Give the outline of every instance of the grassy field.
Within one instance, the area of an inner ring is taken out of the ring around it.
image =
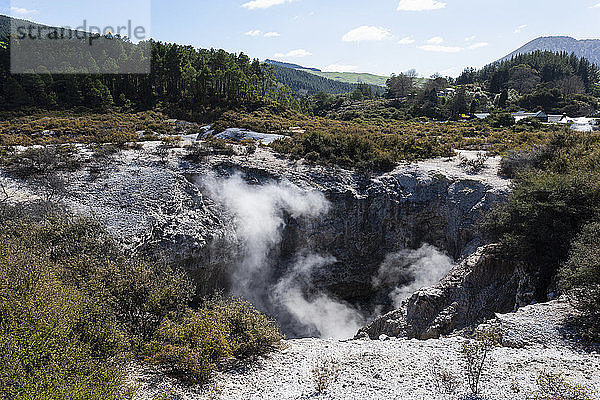
[[[384,76],[367,73],[345,72],[329,72],[317,71],[306,69],[300,69],[302,71],[333,80],[352,84],[363,83],[379,86],[386,87],[386,82],[389,78],[389,76]],[[428,80],[427,78],[417,78],[415,83],[419,86],[423,86]]]
[[[354,84],[359,83],[363,83],[380,86],[386,86],[386,82],[389,77],[376,75],[367,73],[343,72],[328,72],[316,71],[305,69],[301,71],[306,72],[326,78],[337,81]]]

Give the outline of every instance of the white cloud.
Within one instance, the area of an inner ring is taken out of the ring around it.
[[[259,30],[251,30],[249,31],[244,33],[244,35],[249,36],[256,37],[260,35],[261,33],[261,31]]]
[[[287,3],[291,2],[293,0],[253,0],[242,4],[242,8],[243,7],[249,10],[260,9],[265,9],[270,7]]]
[[[529,25],[526,24],[518,26],[515,30],[514,33],[519,33]]]
[[[486,42],[478,42],[473,44],[469,46],[468,45],[468,49],[474,49],[486,47],[490,44]]]
[[[446,3],[440,1],[434,0],[400,0],[398,7],[398,11],[424,11],[441,9],[446,7]]]
[[[361,26],[350,31],[343,36],[342,40],[346,42],[374,41],[378,41],[386,39],[392,37],[389,29],[384,28],[380,27],[368,26]]]
[[[439,36],[433,37],[426,41],[427,44],[432,44],[437,45],[441,44],[445,41],[444,40],[442,37]]]
[[[600,8],[600,3],[597,4],[592,6],[589,7],[592,8]]]
[[[282,58],[300,58],[310,56],[313,54],[303,49],[296,49],[298,50],[293,50],[286,53],[277,53],[276,52],[275,57]]]
[[[266,32],[264,35],[264,37],[268,38],[272,38],[282,36],[277,32]]]
[[[325,73],[326,72],[354,72],[356,71],[358,67],[353,65],[332,64],[324,68]]]
[[[470,42],[475,40],[476,38],[476,36],[472,35],[474,36],[466,37],[465,40],[466,42]]]
[[[419,48],[425,51],[432,52],[456,53],[461,51],[465,49],[464,48],[456,46],[431,45],[421,45],[423,46],[419,46]]]
[[[37,10],[33,9],[28,9],[14,6],[10,8],[11,13],[14,15],[14,14],[19,15],[25,15],[37,13]]]
[[[404,37],[398,41],[398,44],[405,45],[409,45],[415,43],[415,40],[411,37]]]
[[[465,50],[472,50],[488,46],[490,44],[486,42],[480,42],[474,43],[466,47],[457,46],[453,46],[441,45],[444,41],[443,37],[436,36],[438,37],[433,37],[426,41],[426,44],[418,47],[419,49],[430,52],[456,53],[461,52]]]

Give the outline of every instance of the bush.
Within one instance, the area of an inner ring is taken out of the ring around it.
[[[282,338],[275,323],[261,314],[248,303],[233,299],[213,299],[205,303],[201,309],[189,312],[185,317],[175,322],[167,318],[156,332],[154,339],[147,349],[148,359],[153,363],[166,366],[171,373],[190,383],[205,383],[220,360],[230,357],[247,358],[266,353],[279,345]]]
[[[280,336],[274,323],[243,302],[235,300],[208,302],[196,312],[189,305],[195,292],[184,273],[158,262],[125,257],[114,242],[96,222],[88,219],[71,217],[58,208],[32,204],[22,208],[3,206],[0,210],[0,400],[7,399],[123,399],[129,396],[122,371],[127,363],[137,360],[148,354],[148,349],[154,349],[152,362],[166,365],[179,372],[184,371],[189,381],[204,381],[217,363],[230,356],[246,357],[268,351],[279,342]]]
[[[485,154],[479,153],[475,159],[471,159],[463,156],[459,156],[460,163],[459,164],[461,168],[465,170],[469,174],[478,174],[484,169],[489,157]]]
[[[473,338],[463,344],[461,351],[464,358],[465,371],[468,385],[473,395],[477,397],[480,387],[480,380],[490,352],[501,341],[497,331],[491,328],[486,330],[476,332]]]
[[[501,176],[509,178],[516,178],[519,173],[530,170],[542,168],[545,162],[549,160],[552,155],[552,150],[549,145],[535,146],[531,151],[510,151],[506,156],[502,158],[499,172]]]
[[[491,126],[495,128],[512,127],[515,123],[515,118],[509,113],[494,113],[486,118],[486,122]]]
[[[455,373],[441,365],[439,360],[431,360],[431,363],[429,365],[429,372],[437,393],[443,395],[454,395],[457,391],[461,385],[459,377]]]
[[[48,257],[48,247],[34,247],[3,231],[0,237],[0,346],[0,399],[122,399],[123,378],[119,370],[116,356],[127,344],[125,332],[113,317],[106,313],[98,299],[87,295],[73,284],[65,282],[63,275],[64,270]]]
[[[582,312],[584,319],[584,333],[591,339],[600,340],[600,222],[592,222],[585,226],[582,231],[574,240],[568,259],[561,268],[560,275],[562,287],[574,302],[575,307]]]
[[[600,214],[600,143],[598,135],[557,135],[547,147],[535,149],[532,155],[513,158],[507,169],[516,175],[514,188],[507,203],[499,207],[487,216],[483,228],[492,240],[500,240],[508,256],[525,265],[530,275],[535,277],[536,292],[534,297],[539,301],[547,301],[547,290],[550,289],[560,265],[567,260],[573,239],[578,235],[583,226],[592,221]]]
[[[329,388],[337,379],[339,375],[339,368],[337,364],[332,360],[319,360],[315,365],[312,370],[312,374],[314,382],[315,388],[315,392],[318,394],[322,394],[326,393]]]
[[[545,372],[539,375],[537,379],[538,390],[535,395],[535,400],[593,400],[593,397],[589,389],[582,385],[572,383],[568,381],[560,374],[556,374]]]

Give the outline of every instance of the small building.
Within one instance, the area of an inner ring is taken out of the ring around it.
[[[563,114],[561,115],[548,115],[548,121],[549,123],[562,124],[567,124],[573,120],[566,115],[567,114]]]
[[[438,93],[438,97],[454,97],[454,96],[456,93],[456,89],[452,88],[446,88]]]
[[[528,118],[534,118],[540,121],[541,122],[545,122],[545,123],[549,122],[548,117],[548,116],[544,111],[540,111],[535,113],[528,113],[524,111],[518,111],[520,112],[510,114],[515,118],[515,121],[517,123],[522,120]]]
[[[532,117],[542,122],[549,122],[549,120],[548,113],[547,115],[544,111],[540,111],[537,113]]]

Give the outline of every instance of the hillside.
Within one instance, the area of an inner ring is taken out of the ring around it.
[[[285,67],[279,65],[271,64],[273,68],[275,79],[280,83],[289,86],[294,92],[303,92],[306,94],[313,95],[319,92],[324,92],[328,94],[340,94],[353,92],[358,86],[358,84],[349,83],[327,78],[319,75],[320,73]],[[372,85],[372,90],[381,93],[384,89],[376,85]]]
[[[600,65],[600,40],[596,39],[584,40],[577,40],[573,38],[565,36],[553,36],[549,37],[540,37],[526,44],[498,61],[503,61],[508,60],[517,55],[529,53],[540,50],[545,51],[574,53],[579,57],[584,57],[596,65]]]
[[[302,70],[317,72],[321,72],[321,70],[316,68],[314,68],[304,67],[297,64],[282,62],[274,60],[268,59],[267,58],[264,62],[268,64],[287,68]]]
[[[295,64],[281,62],[273,60],[267,59],[265,63],[281,67],[289,68],[305,72],[328,79],[349,84],[356,84],[363,83],[371,85],[385,87],[389,77],[371,74],[369,73],[345,72],[327,72],[314,68],[310,68]]]
[[[4,15],[0,15],[0,40],[6,37],[10,34],[11,30],[11,17]],[[21,25],[29,26],[30,25],[34,27],[48,27],[45,25],[39,24],[22,19],[12,18],[16,24]]]
[[[345,72],[324,72],[322,71],[318,72],[310,70],[305,70],[305,71],[313,74],[319,76],[329,79],[341,82],[354,84],[365,83],[371,85],[380,86],[384,87],[389,77],[381,76],[367,73]]]
[[[10,18],[6,16],[2,15],[0,15],[0,39],[4,38],[9,35],[10,31]]]

